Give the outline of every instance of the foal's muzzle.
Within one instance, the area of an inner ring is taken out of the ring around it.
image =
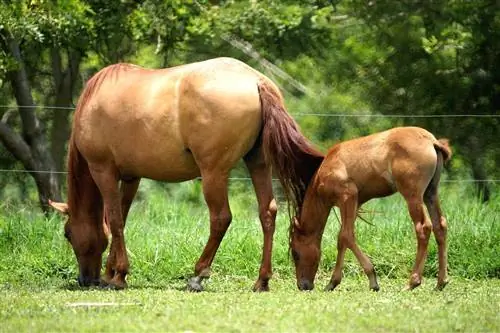
[[[310,281],[306,279],[301,279],[298,283],[298,289],[302,291],[308,291],[313,290],[314,286],[314,284]]]

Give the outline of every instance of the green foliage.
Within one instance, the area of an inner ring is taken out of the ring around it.
[[[63,63],[68,63],[68,52],[77,50],[84,58],[80,70],[83,81],[108,63],[127,61],[153,68],[171,66],[218,56],[233,56],[248,63],[276,81],[284,91],[289,111],[295,116],[307,136],[325,151],[335,142],[401,125],[423,126],[439,136],[450,137],[454,153],[451,169],[458,175],[479,179],[498,178],[500,154],[496,140],[500,118],[443,117],[439,118],[396,118],[358,117],[365,114],[392,114],[425,116],[439,114],[496,114],[499,109],[500,72],[496,66],[500,53],[500,20],[497,6],[487,1],[441,1],[422,4],[411,1],[306,1],[290,0],[238,1],[122,0],[104,1],[100,0],[82,1],[78,0],[34,1],[0,1],[0,35],[11,34],[20,40],[36,104],[53,104],[56,85],[50,74],[53,48],[61,50]],[[20,65],[0,46],[0,101],[12,104],[13,94],[6,80],[6,71]],[[55,111],[41,110],[40,118],[49,130]],[[263,61],[262,56],[290,76],[279,75]],[[19,117],[10,117],[8,124],[16,130],[20,125]],[[0,163],[7,168],[16,162],[4,152],[10,159]],[[323,113],[330,117],[306,116],[302,113]],[[304,85],[306,89],[297,89],[297,82]],[[1,117],[7,111],[0,108]]]

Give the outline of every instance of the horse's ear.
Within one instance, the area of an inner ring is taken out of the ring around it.
[[[63,202],[55,202],[49,199],[48,204],[56,210],[65,215],[69,215],[69,211],[68,204]]]
[[[300,229],[300,224],[297,218],[298,217],[293,217],[293,220],[294,226],[296,229]]]

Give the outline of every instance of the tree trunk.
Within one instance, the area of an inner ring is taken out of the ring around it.
[[[61,200],[58,178],[50,171],[55,171],[53,160],[47,146],[46,140],[43,133],[42,125],[35,114],[36,108],[31,94],[31,90],[18,42],[8,32],[4,35],[6,51],[17,61],[17,67],[8,73],[7,77],[12,87],[18,106],[18,110],[21,117],[22,125],[22,137],[3,123],[0,127],[0,138],[8,150],[23,163],[24,167],[28,170],[34,179],[38,189],[40,204],[45,213],[48,209],[48,199]]]
[[[478,138],[474,134],[468,137],[467,145],[463,147],[465,151],[472,169],[472,175],[476,183],[477,194],[483,202],[487,202],[490,198],[491,194],[491,189],[489,184],[486,180],[488,177],[486,169],[484,165],[484,155],[481,150]]]
[[[62,172],[65,168],[66,144],[69,138],[70,133],[69,118],[71,111],[73,93],[77,83],[81,57],[80,53],[76,51],[68,52],[68,67],[63,71],[60,51],[56,49],[52,49],[52,68],[55,90],[55,106],[64,108],[53,110],[51,136],[51,152],[54,163],[55,169]],[[58,174],[59,184],[63,184],[64,174]],[[66,107],[69,109],[64,109]]]

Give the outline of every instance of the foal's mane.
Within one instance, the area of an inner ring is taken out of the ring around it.
[[[102,200],[101,195],[91,175],[87,162],[80,152],[75,142],[74,133],[75,124],[79,122],[82,111],[90,100],[99,90],[104,80],[116,78],[125,71],[141,68],[131,64],[121,63],[117,63],[106,67],[98,72],[88,80],[78,102],[73,120],[73,132],[69,141],[68,164],[68,175],[67,179],[68,191],[68,205],[70,214],[78,214],[78,209],[84,206],[92,207],[88,213],[93,214],[97,214],[98,221],[102,221]]]

